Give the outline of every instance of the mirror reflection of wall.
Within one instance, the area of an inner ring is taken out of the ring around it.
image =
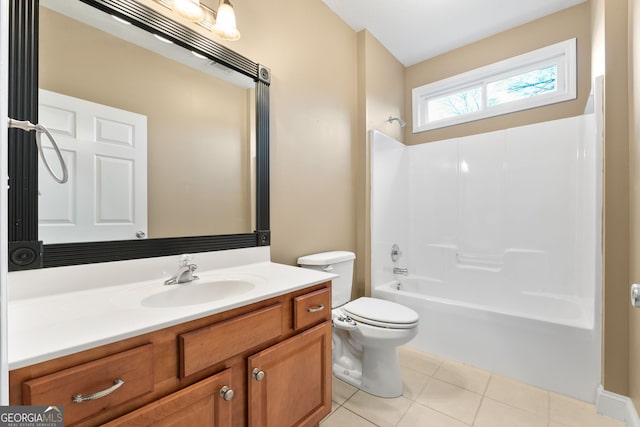
[[[147,178],[148,232],[145,237],[153,238],[244,233],[253,231],[254,170],[253,125],[254,90],[234,85],[150,51],[46,8],[40,7],[39,87],[46,90],[142,115],[147,117]],[[111,238],[89,236],[82,241],[115,240]],[[91,178],[79,176],[74,181],[79,184]]]

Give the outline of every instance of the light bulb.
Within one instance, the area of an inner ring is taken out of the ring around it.
[[[217,11],[216,22],[212,29],[213,32],[219,37],[225,40],[234,41],[240,39],[240,33],[236,26],[236,20],[232,5],[230,4],[228,0],[222,0]]]
[[[204,12],[200,5],[200,0],[173,0],[171,2],[173,11],[180,16],[185,19],[194,22],[198,22],[204,20]]]

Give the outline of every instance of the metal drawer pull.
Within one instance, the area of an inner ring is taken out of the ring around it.
[[[316,312],[321,311],[324,309],[324,305],[322,304],[318,304],[317,306],[313,307],[306,308],[309,313],[312,313]]]
[[[85,395],[79,394],[74,395],[72,399],[74,403],[81,403],[87,401],[99,399],[106,396],[110,394],[116,390],[124,384],[124,381],[121,379],[114,380],[114,385],[106,389],[89,395]]]

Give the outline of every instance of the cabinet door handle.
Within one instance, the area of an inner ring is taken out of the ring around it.
[[[317,306],[313,307],[308,307],[307,310],[310,313],[318,312],[323,310],[324,309],[324,305],[322,304],[318,304]]]
[[[252,376],[258,381],[262,381],[263,380],[265,375],[264,371],[263,371],[258,368],[254,368],[252,372]]]
[[[89,395],[77,394],[73,395],[72,401],[75,403],[81,403],[86,401],[95,400],[106,396],[110,394],[116,390],[124,384],[124,381],[121,379],[114,380],[114,384],[110,387],[106,389]]]
[[[227,386],[223,386],[220,390],[220,395],[225,401],[229,401],[233,399],[234,395],[234,391]]]

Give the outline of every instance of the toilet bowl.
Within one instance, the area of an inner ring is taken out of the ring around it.
[[[405,306],[393,302],[367,297],[362,297],[350,301],[355,253],[342,251],[332,251],[300,257],[297,262],[302,267],[331,272],[340,275],[332,283],[332,310],[333,330],[332,369],[334,376],[360,389],[376,396],[390,398],[402,395],[403,387],[397,351],[397,347],[407,343],[416,336],[419,318],[416,312]]]

